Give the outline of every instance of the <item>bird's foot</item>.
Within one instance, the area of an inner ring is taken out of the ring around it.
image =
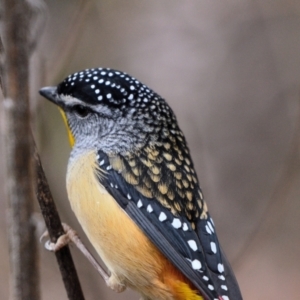
[[[107,286],[116,292],[119,293],[123,292],[126,288],[126,286],[119,281],[118,278],[113,275],[111,275],[106,282]]]
[[[60,250],[62,248],[70,243],[71,241],[75,243],[76,245],[75,240],[78,239],[79,239],[77,232],[68,225],[64,223],[62,223],[63,228],[65,233],[59,237],[55,243],[54,243],[49,240],[47,240],[44,245],[45,248],[49,251],[56,252]],[[40,242],[42,242],[44,238],[49,237],[49,235],[48,231],[45,231],[40,238]]]
[[[62,223],[63,228],[65,233],[59,237],[55,243],[51,242],[48,240],[45,244],[45,248],[50,251],[56,252],[71,242],[79,249],[90,262],[98,272],[107,284],[110,287],[114,290],[118,292],[122,292],[126,287],[119,282],[115,277],[109,276],[105,270],[102,267],[96,260],[90,252],[85,246],[79,237],[76,231],[66,224]],[[50,236],[47,230],[41,237],[40,240],[41,241],[46,237]]]

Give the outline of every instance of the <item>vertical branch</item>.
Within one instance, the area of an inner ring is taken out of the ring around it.
[[[11,299],[16,300],[35,300],[39,299],[39,284],[37,250],[35,235],[35,227],[31,219],[33,208],[33,200],[34,196],[32,184],[33,180],[32,152],[31,148],[30,131],[29,88],[29,68],[28,37],[30,13],[28,5],[26,1],[16,0],[3,0],[4,12],[4,44],[5,52],[4,73],[5,99],[3,103],[3,107],[5,119],[5,140],[6,156],[7,178],[6,185],[9,202],[9,231],[10,253],[11,279]]]
[[[22,0],[4,0],[5,27],[4,38],[4,52],[0,38],[0,52],[4,57],[4,70],[0,70],[4,80],[5,84],[1,85],[5,98],[3,105],[5,120],[5,138],[7,165],[7,188],[10,208],[9,221],[10,252],[11,270],[11,300],[39,300],[39,286],[37,262],[37,251],[34,222],[30,221],[33,211],[33,188],[32,183],[36,181],[36,193],[51,239],[55,242],[59,236],[64,232],[44,173],[41,164],[30,130],[29,81],[29,59],[33,44],[29,35],[32,13],[29,2]],[[55,254],[57,259],[69,300],[83,300],[84,298],[72,258],[68,247],[64,247]],[[34,161],[33,167],[32,154]]]

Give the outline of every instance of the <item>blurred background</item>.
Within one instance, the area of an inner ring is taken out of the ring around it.
[[[73,1],[47,0],[46,7],[41,7],[41,19],[47,21],[43,33],[38,31],[39,44],[32,58],[32,99],[35,115],[33,122],[44,167],[62,219],[76,229],[85,241],[85,237],[73,215],[66,195],[65,182],[66,166],[70,150],[65,129],[57,108],[38,96],[38,88],[47,85],[55,85],[72,72],[91,67],[108,67],[124,71],[140,80],[166,99],[175,112],[188,141],[208,206],[217,228],[219,238],[235,271],[244,299],[298,299],[300,291],[299,281],[300,277],[300,160],[299,156],[300,126],[300,2],[295,0],[247,0],[243,1],[179,0]],[[72,251],[86,299],[139,299],[138,295],[130,290],[119,295],[109,290],[86,259],[73,246]],[[45,251],[41,244],[40,253],[42,300],[67,299],[54,255]],[[4,185],[3,156],[0,152],[1,161],[0,170],[0,299],[8,299],[9,281],[8,248],[6,229],[6,206]]]

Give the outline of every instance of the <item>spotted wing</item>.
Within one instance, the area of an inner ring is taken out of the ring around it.
[[[168,156],[149,149],[142,153],[126,156],[114,155],[108,156],[102,152],[98,152],[98,159],[99,167],[106,172],[106,176],[98,176],[101,182],[126,212],[160,250],[194,285],[206,299],[219,299],[220,295],[224,299],[229,299],[230,293],[227,282],[228,274],[234,278],[228,265],[222,254],[215,231],[213,223],[209,215],[196,179],[196,175],[192,173],[192,165],[185,168],[183,162],[179,168],[167,165],[171,163]],[[235,297],[237,300],[242,298]]]

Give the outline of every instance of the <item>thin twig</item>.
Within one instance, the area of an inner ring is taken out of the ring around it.
[[[56,242],[59,237],[64,233],[60,218],[57,211],[45,174],[43,170],[36,146],[34,146],[34,157],[37,177],[37,181],[36,194],[46,225],[50,238],[52,242]],[[70,247],[66,246],[61,249],[55,253],[56,257],[60,270],[67,293],[69,300],[84,300],[84,298],[76,271],[70,252],[69,248]]]

